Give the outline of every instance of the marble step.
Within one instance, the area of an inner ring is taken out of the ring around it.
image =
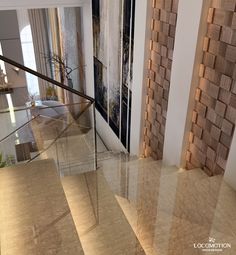
[[[215,203],[214,217],[212,223],[212,229],[216,229],[218,232],[222,232],[227,234],[228,235],[233,234],[236,241],[236,191],[233,189],[224,181],[223,176],[220,175],[216,176],[209,177],[209,180],[211,188],[210,190],[212,195],[213,195]],[[211,187],[216,187],[214,186],[218,186],[218,189],[215,188],[215,190]],[[236,244],[235,246],[235,253],[236,251]]]
[[[178,255],[189,254],[193,255],[204,254],[199,250],[193,249],[193,245],[199,243],[205,243],[209,242],[209,237],[213,237],[218,243],[229,243],[232,248],[222,252],[222,254],[226,254],[231,255],[235,254],[236,248],[235,232],[220,230],[222,227],[226,230],[229,226],[230,223],[235,225],[235,221],[231,222],[232,219],[222,218],[221,223],[223,221],[227,221],[227,223],[221,224],[218,223],[218,219],[214,218],[212,221],[212,226],[210,227],[206,225],[197,224],[193,221],[189,221],[166,213],[162,211],[155,210],[155,206],[151,212],[138,210],[126,199],[117,195],[116,198],[126,217],[147,255]],[[231,231],[232,231],[232,227],[230,227]]]
[[[116,199],[132,230],[137,237],[139,244],[147,255],[169,254],[173,255],[192,254],[200,254],[195,250],[190,247],[195,242],[206,241],[210,235],[221,240],[224,236],[224,240],[234,243],[233,234],[234,228],[230,227],[224,222],[226,215],[219,213],[224,218],[219,222],[219,216],[215,217],[212,213],[217,207],[215,200],[211,201],[212,197],[210,191],[216,194],[221,182],[221,177],[211,177],[209,185],[209,177],[202,170],[198,169],[187,171],[180,170],[175,167],[165,167],[159,162],[150,159],[140,160],[135,160],[131,162],[125,162],[116,158],[103,162],[105,165],[103,172],[104,176],[87,178],[88,174],[97,175],[98,172],[75,176],[80,179],[84,176],[84,184],[79,185],[73,177],[65,177],[68,193],[71,198],[68,198],[75,209],[75,221],[78,227],[81,236],[85,235],[84,240],[80,239],[87,254],[110,254],[109,247],[105,240],[112,243],[115,251],[120,249],[107,236],[113,235],[112,229],[117,229],[117,225],[113,223],[114,215],[110,215],[106,223],[107,215],[102,211],[111,207],[99,202],[102,196],[107,196],[101,191],[104,187],[91,188],[96,182],[99,187],[105,175],[110,196],[112,194]],[[89,217],[86,215],[81,222],[81,211],[88,215],[88,210],[85,210],[76,203],[80,203],[84,204],[83,199],[77,194],[82,193],[76,188],[71,193],[67,182],[71,183],[71,189],[74,187],[84,186],[87,190],[84,199],[88,201],[88,195],[90,202],[86,202],[93,212]],[[101,226],[96,223],[86,230],[87,223],[96,222],[101,214],[106,216]],[[133,248],[122,246],[121,250],[127,249],[132,251],[126,254],[133,254]],[[95,242],[90,250],[90,242]],[[119,244],[123,243],[118,235]],[[99,237],[104,236],[103,242]],[[231,199],[235,198],[232,193]],[[107,229],[106,224],[111,227]],[[94,250],[98,251],[98,253],[94,253]],[[97,208],[93,203],[97,204]],[[116,207],[116,211],[120,210]],[[121,226],[124,224],[119,222]]]
[[[1,169],[0,174],[0,208],[1,252],[2,255],[14,255],[19,254],[23,255],[34,254],[42,255],[49,254],[69,254],[73,255],[84,254],[70,211],[65,195],[55,164],[53,160],[38,160],[29,164],[21,164],[8,167]]]
[[[91,155],[87,155],[85,159],[79,160],[71,160],[59,162],[59,166],[61,174],[65,176],[84,173],[85,172],[94,170],[94,161],[95,159],[94,154],[89,154]],[[137,156],[131,156],[123,152],[109,151],[106,151],[102,152],[98,152],[97,155],[98,168],[103,168],[103,167],[106,163],[103,162],[108,162],[107,164],[109,164],[109,162],[124,164],[128,163],[131,164],[131,163],[136,161],[137,160]],[[149,161],[152,159],[144,159],[144,161],[148,160]]]
[[[85,162],[92,161],[94,157],[94,135],[93,130],[91,130],[85,134],[75,134],[64,137],[64,136],[57,139],[53,144],[42,156],[44,158],[53,158],[61,164],[76,164],[80,162]],[[97,136],[97,147],[98,157],[106,154],[107,150],[105,146],[101,140],[99,136]],[[44,141],[44,148],[47,148],[48,145],[52,144],[53,140]]]
[[[168,166],[162,166],[162,162],[145,159],[126,164],[126,166],[122,165],[116,165],[113,161],[108,165],[103,166],[103,173],[111,188],[114,194],[125,198],[137,207],[137,195],[140,191],[138,190],[146,190],[146,194],[153,193],[150,195],[154,196],[154,200],[158,197],[159,209],[168,213],[172,214],[173,209],[176,198],[177,188],[180,189],[181,185],[186,189],[189,189],[188,193],[190,194],[195,186],[200,189],[199,194],[202,194],[201,189],[205,189],[206,184],[202,185],[198,184],[203,180],[208,180],[208,176],[200,169],[191,170],[187,171],[181,170],[174,166],[166,167]],[[192,210],[191,203],[186,205],[186,213]],[[150,203],[157,203],[157,201],[151,201]],[[178,214],[178,210],[176,210],[175,214]]]
[[[89,159],[87,158],[83,161],[74,160],[72,161],[59,163],[59,170],[62,176],[65,176],[79,174],[90,171],[94,171],[95,167],[94,162],[95,164],[95,160],[94,155],[91,155]],[[98,167],[99,168],[103,167],[103,162],[108,160],[108,161],[112,159],[113,161],[118,160],[120,161],[124,156],[123,157],[123,153],[117,152],[108,151],[104,152],[98,153],[97,161]]]
[[[94,162],[90,162],[86,163],[80,163],[73,165],[69,165],[65,167],[57,167],[59,168],[58,172],[59,171],[61,177],[70,176],[81,174],[88,172],[95,171],[95,166]]]
[[[137,188],[137,184],[140,180],[140,176],[145,176],[145,183],[151,183],[156,180],[158,181],[161,175],[176,173],[177,169],[176,167],[162,168],[162,161],[156,161],[150,158],[145,158],[143,159],[139,159],[131,161],[122,161],[112,159],[102,162],[102,166],[101,168],[105,177],[107,180],[114,194],[118,195],[122,195],[127,193],[132,194]],[[129,186],[129,190],[127,190],[127,185]]]
[[[68,165],[74,165],[90,163],[95,159],[95,155],[96,154],[92,153],[87,155],[86,156],[85,158],[81,160],[75,159],[70,159],[65,161],[61,161],[60,164],[62,167],[66,167]],[[120,156],[120,152],[105,151],[103,152],[98,152],[97,155],[97,160],[100,161],[110,159],[114,159],[119,157]]]
[[[192,254],[201,254],[199,250],[193,249],[193,244],[200,242],[208,242],[209,237],[214,237],[218,242],[229,243],[234,247],[233,250],[229,250],[222,254],[235,254],[236,250],[236,192],[233,190],[223,181],[222,176],[209,177],[203,174],[201,169],[197,169],[190,171],[181,171],[176,174],[161,176],[159,180],[154,178],[153,182],[143,174],[138,180],[131,180],[137,184],[136,191],[131,191],[128,187],[129,193],[124,191],[119,195],[115,195],[118,202],[127,218],[128,221],[144,249],[149,251],[149,254],[169,254],[173,255]],[[129,184],[123,180],[127,187]]]
[[[112,254],[119,255],[144,255],[146,254],[127,220],[112,192],[109,187],[101,170],[96,171],[73,176],[69,176],[62,178],[62,183],[76,227],[83,248],[86,255],[108,255]]]

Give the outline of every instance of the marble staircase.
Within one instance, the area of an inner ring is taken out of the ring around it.
[[[231,249],[223,249],[221,254],[236,254],[236,194],[223,180],[222,176],[209,177],[200,169],[187,171],[173,167],[163,166],[161,161],[155,161],[149,158],[145,159],[129,158],[127,155],[116,153],[101,161],[98,171],[63,178],[62,182],[68,201],[85,253],[89,255],[106,254],[113,254],[109,249],[113,248],[115,254],[180,255],[205,254],[201,249],[194,248],[194,244],[207,242],[211,236],[218,242],[231,243]],[[95,183],[87,187],[87,198],[83,198],[93,205],[93,209],[97,214],[97,219],[101,218],[88,231],[86,222],[93,222],[85,213],[87,206],[80,203],[81,199],[78,188],[83,178],[87,184]],[[122,225],[122,236],[118,234]],[[139,247],[134,250],[134,242]],[[94,245],[92,249],[90,245],[96,240]],[[80,212],[84,212],[85,216],[81,216]],[[129,240],[128,244],[122,239]],[[103,239],[98,241],[97,236]],[[110,202],[106,201],[109,196]]]
[[[92,158],[80,164],[76,160],[69,162],[74,169],[64,175],[60,175],[53,159],[43,159],[27,164],[22,163],[5,169],[0,172],[0,190],[1,202],[0,209],[1,221],[0,225],[1,235],[1,255],[30,254],[47,255],[51,254],[120,255],[193,255],[208,253],[193,245],[209,242],[209,238],[215,242],[230,244],[231,248],[222,249],[219,254],[227,255],[236,254],[236,192],[229,187],[223,180],[222,176],[208,177],[200,168],[188,171],[171,166],[164,166],[161,161],[156,161],[150,158],[139,159],[119,152],[99,151],[98,156],[99,169],[95,171],[81,172],[81,169],[90,167]]]
[[[45,160],[38,160],[29,164],[21,164],[7,167],[0,170],[0,233],[1,255],[50,255],[55,254],[62,255],[66,254],[75,255],[82,255],[84,254],[71,214],[56,167],[54,160],[49,159]]]

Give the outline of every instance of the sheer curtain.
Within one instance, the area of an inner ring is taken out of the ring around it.
[[[55,54],[62,57],[63,59],[64,55],[63,46],[63,41],[61,37],[61,30],[59,17],[58,12],[58,8],[49,8],[48,11],[48,22],[49,22],[51,45],[53,50],[51,51]],[[63,90],[59,88],[57,88],[57,92],[59,100],[60,101],[66,103],[65,96]],[[60,73],[54,71],[54,78],[59,81],[63,83],[65,82],[65,79],[61,80],[61,76]]]
[[[24,64],[26,66],[36,71],[37,71],[36,65],[34,48],[33,44],[32,33],[31,29],[27,10],[23,9],[19,9],[18,11],[17,9],[17,16],[19,27],[20,37],[22,49]],[[38,78],[37,77],[26,72],[27,85],[28,91],[30,95],[38,96],[40,93],[39,89]]]
[[[50,8],[48,9],[33,9],[28,11],[29,13],[30,23],[32,31],[33,40],[36,58],[37,70],[42,73],[50,77],[52,77],[59,82],[63,82],[61,79],[60,74],[54,70],[54,67],[47,62],[44,57],[45,53],[48,57],[52,53],[53,53],[59,56],[63,55],[61,35],[61,31],[57,8]],[[60,102],[65,102],[65,96],[62,89],[56,86],[57,95]]]
[[[51,50],[50,48],[50,44],[48,31],[47,16],[47,10],[45,9],[29,9],[28,12],[29,18],[32,34],[34,49],[35,54],[36,68],[38,72],[50,77],[52,76],[50,65],[46,60],[44,56],[49,55]],[[46,81],[39,79],[39,86],[41,98],[46,96],[46,89],[48,85]]]

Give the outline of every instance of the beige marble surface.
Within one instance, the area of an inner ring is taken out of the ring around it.
[[[179,170],[174,167],[164,167],[161,162],[148,159],[129,159],[120,153],[112,156],[114,157],[101,161],[99,171],[74,175],[60,178],[62,183],[69,206],[66,201],[62,189],[57,188],[60,181],[55,172],[55,164],[51,168],[52,160],[38,161],[30,172],[27,166],[20,166],[0,172],[1,201],[1,238],[2,254],[23,254],[81,254],[83,248],[85,255],[184,255],[213,254],[236,255],[236,192],[224,183],[222,176],[209,177],[199,169],[188,171]],[[200,249],[195,249],[194,244],[209,242],[209,238],[213,238],[215,243],[229,243],[232,247],[219,252],[204,252]],[[80,245],[75,227],[81,241]],[[24,175],[20,176],[22,170]]]
[[[90,129],[87,133],[80,133],[80,130],[78,126],[72,125],[73,130],[73,134],[71,134],[58,138],[56,142],[50,148],[40,155],[39,159],[53,158],[57,164],[60,174],[63,176],[78,174],[94,170],[95,168],[95,153],[94,148],[95,150],[94,137],[94,130]],[[97,147],[98,159],[102,152],[106,153],[107,150],[101,139],[97,135]],[[48,147],[48,145],[52,143],[52,140],[44,140],[44,148]],[[76,135],[76,127],[78,131]],[[68,131],[70,132],[70,128]]]
[[[224,249],[216,254],[231,255],[236,255],[236,192],[224,183],[222,176],[209,177],[199,169],[188,171],[180,170],[174,167],[165,167],[159,162],[148,159],[125,161],[124,157],[120,156],[103,162],[102,166],[95,176],[94,172],[86,175],[84,180],[81,175],[76,176],[77,181],[74,176],[63,179],[63,184],[81,240],[85,253],[91,255],[100,254],[111,255],[110,247],[119,254],[139,254],[132,246],[126,244],[125,240],[130,240],[130,233],[134,233],[137,239],[132,238],[143,250],[143,254],[150,255],[185,255],[206,254],[210,253],[194,247],[196,244],[209,243],[209,238],[213,238],[215,243],[228,243],[232,248]],[[120,253],[120,247],[126,250]],[[122,236],[118,235],[122,228]],[[108,196],[110,203],[106,200]],[[113,202],[115,197],[117,203]],[[127,221],[124,220],[124,215]]]
[[[6,168],[0,170],[0,220],[1,242],[1,255],[60,255],[69,254],[73,255],[84,254],[71,215],[59,177],[56,171],[56,167],[53,160],[34,161],[29,164],[21,164]]]
[[[222,176],[210,177],[206,175],[199,169],[188,171],[181,171],[173,167],[163,167],[160,162],[156,162],[147,159],[131,162],[107,161],[103,166],[103,172],[124,213],[147,255],[178,255],[209,254],[193,247],[194,243],[203,243],[208,242],[210,236],[218,243],[231,243],[231,249],[225,249],[217,254],[231,255],[236,254],[236,192],[224,183]],[[112,173],[115,165],[117,168],[114,175]]]
[[[82,246],[86,255],[143,255],[145,254],[136,236],[119,206],[104,177],[101,171],[93,172],[62,178],[62,182],[66,195],[78,233],[79,234]]]

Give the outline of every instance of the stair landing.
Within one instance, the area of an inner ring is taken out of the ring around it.
[[[135,255],[139,254],[154,255],[190,255],[207,254],[201,248],[194,248],[194,244],[208,243],[211,237],[217,243],[230,244],[232,248],[224,249],[220,253],[226,255],[236,255],[236,192],[224,183],[222,176],[209,177],[200,169],[185,171],[180,170],[175,167],[166,167],[160,162],[149,159],[127,161],[118,157],[104,161],[98,171],[70,177],[62,178],[63,185],[77,230],[85,253],[89,255],[108,255],[112,254],[123,255]]]
[[[122,162],[106,161],[102,169],[107,181],[126,217],[147,255],[195,255],[208,253],[194,247],[194,244],[203,243],[208,243],[210,238],[214,239],[216,243],[229,243],[232,248],[224,249],[218,254],[231,255],[236,255],[236,192],[229,187],[223,180],[222,176],[209,177],[200,169],[196,169],[189,171],[180,170],[175,167],[164,167],[160,162],[149,159],[144,159],[131,162]],[[117,169],[113,170],[116,165]]]

